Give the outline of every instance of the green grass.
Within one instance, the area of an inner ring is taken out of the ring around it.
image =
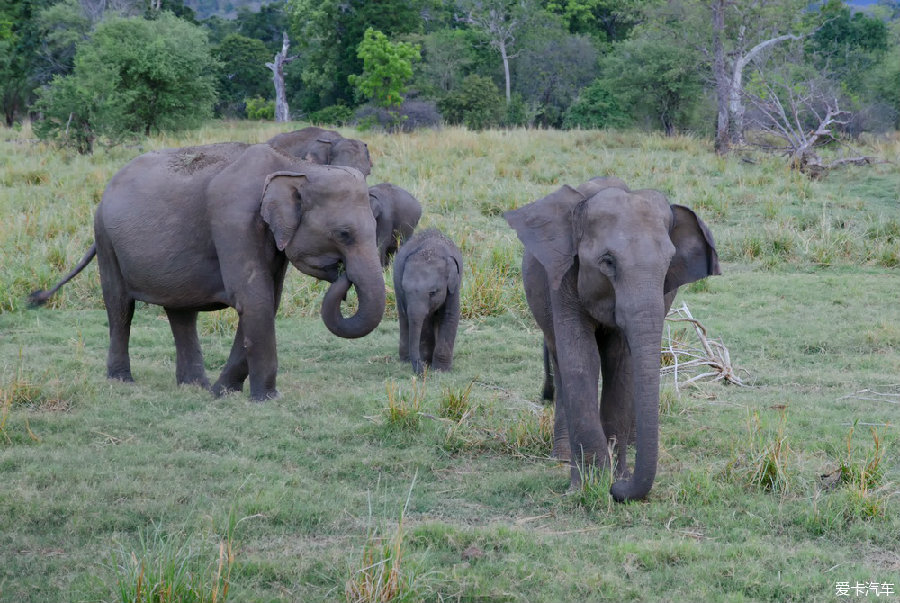
[[[895,534],[900,533],[897,397],[855,394],[866,389],[895,393],[900,366],[900,305],[897,300],[900,247],[900,177],[892,164],[846,169],[814,183],[786,170],[775,158],[755,157],[755,164],[713,156],[710,141],[621,132],[492,131],[475,134],[456,129],[400,135],[364,133],[376,164],[370,182],[391,181],[411,191],[425,206],[421,227],[440,227],[459,244],[467,262],[454,370],[414,381],[408,365],[396,359],[399,330],[391,301],[383,324],[363,340],[340,340],[329,334],[316,314],[324,287],[292,270],[277,323],[281,398],[257,405],[240,393],[217,400],[199,388],[175,386],[172,338],[162,310],[139,303],[132,336],[133,385],[105,380],[106,321],[94,264],[42,310],[25,310],[27,292],[51,284],[76,263],[92,240],[91,214],[108,179],[129,159],[148,149],[229,140],[262,141],[282,129],[274,124],[215,123],[178,138],[160,137],[82,158],[35,144],[27,127],[0,133],[0,601],[138,601],[137,588],[172,585],[173,600],[247,601],[405,600],[445,601],[831,601],[838,582],[900,583]],[[648,501],[622,505],[609,501],[607,474],[586,475],[582,491],[569,492],[569,469],[549,458],[548,412],[541,407],[541,336],[526,308],[519,275],[520,245],[499,214],[552,191],[600,175],[617,175],[633,186],[657,188],[698,211],[716,236],[724,273],[678,293],[711,337],[722,339],[748,388],[709,382],[676,391],[670,379],[663,380],[659,474]],[[211,377],[226,362],[235,323],[233,310],[202,316],[199,331]],[[877,142],[868,153],[898,160],[897,138]]]

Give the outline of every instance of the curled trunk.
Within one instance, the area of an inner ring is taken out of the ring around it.
[[[347,273],[343,274],[330,286],[323,299],[321,310],[322,319],[329,331],[342,338],[357,338],[365,336],[377,327],[382,318],[386,304],[383,276],[376,257],[377,270],[368,270],[363,273],[367,276],[354,278]],[[348,317],[343,316],[340,306],[352,284],[356,287],[359,303],[356,313]]]

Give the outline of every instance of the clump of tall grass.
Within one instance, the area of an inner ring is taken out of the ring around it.
[[[885,515],[887,499],[882,493],[885,468],[883,464],[885,449],[883,438],[875,427],[870,427],[873,445],[868,451],[853,443],[853,438],[858,422],[854,422],[849,431],[846,440],[846,452],[838,459],[837,468],[822,477],[844,491],[841,513],[845,521],[857,518],[866,520]]]
[[[166,533],[160,524],[154,524],[151,530],[140,533],[138,551],[131,551],[121,548],[112,555],[112,569],[115,575],[115,589],[117,598],[123,603],[225,603],[228,597],[235,558],[232,544],[233,530],[217,543],[218,555],[210,555],[208,548],[197,544],[193,538],[181,532]]]
[[[546,406],[533,412],[529,411],[523,412],[499,434],[504,447],[508,452],[516,456],[549,457],[552,450],[554,427],[554,412],[552,407]]]
[[[439,406],[438,413],[440,417],[448,419],[457,422],[464,420],[473,411],[473,406],[471,400],[471,392],[475,381],[473,378],[465,388],[453,388],[449,386],[444,390],[444,394],[439,401]]]
[[[415,375],[411,380],[409,388],[405,391],[392,379],[386,386],[388,405],[384,410],[384,415],[389,426],[403,430],[417,430],[421,423],[421,415],[420,410],[426,394],[426,380],[423,376],[421,380]]]
[[[791,484],[788,461],[792,452],[785,433],[786,413],[783,412],[774,433],[769,433],[763,429],[759,413],[756,411],[748,415],[747,426],[747,437],[743,444],[744,451],[729,464],[729,472],[739,477],[744,484],[753,488],[784,495],[788,493]]]
[[[407,497],[393,534],[386,536],[381,534],[377,527],[370,527],[360,558],[350,570],[345,585],[344,595],[346,603],[398,603],[421,600],[421,595],[417,590],[418,573],[414,567],[405,560],[407,545],[405,540],[404,521],[416,480],[417,474],[413,479],[408,492]],[[370,526],[372,523],[372,504],[370,496],[369,503]]]

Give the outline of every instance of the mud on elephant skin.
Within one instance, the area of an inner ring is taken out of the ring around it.
[[[556,399],[554,451],[558,457],[569,459],[571,485],[578,486],[585,464],[608,465],[610,445],[616,446],[615,472],[618,478],[610,492],[617,502],[646,497],[656,476],[658,454],[659,357],[664,317],[680,286],[720,272],[714,241],[709,229],[692,210],[680,205],[671,205],[663,193],[653,190],[629,191],[621,181],[581,185],[590,197],[566,185],[536,202],[503,214],[524,245],[522,272],[527,301],[542,331],[553,371]],[[627,469],[627,445],[634,441],[636,450],[633,475]],[[602,387],[598,392],[598,380],[602,373]]]
[[[455,244],[438,230],[430,229],[419,233],[400,247],[394,263],[394,283],[400,331],[399,356],[402,361],[409,361],[414,371],[419,374],[423,373],[426,366],[439,370],[446,371],[452,368],[455,341],[460,317],[460,300],[463,265],[460,251]]]
[[[285,156],[265,144],[255,145],[217,145],[150,152],[135,159],[111,178],[94,216],[95,244],[77,269],[64,279],[64,283],[97,256],[110,333],[107,373],[113,379],[132,381],[128,344],[135,300],[164,306],[176,344],[176,381],[209,387],[196,327],[197,312],[232,307],[239,313],[238,327],[230,355],[212,391],[217,395],[241,389],[249,376],[251,398],[261,400],[277,396],[275,320],[288,264],[313,277],[331,282],[322,304],[322,318],[328,328],[340,337],[362,337],[379,325],[385,306],[385,287],[375,239],[375,227],[364,177],[354,168],[322,166]],[[339,305],[352,284],[358,292],[359,304],[356,314],[344,318]],[[47,300],[48,294],[38,292],[31,297],[36,304]]]
[[[269,139],[266,143],[275,149],[290,156],[302,159],[322,165],[338,165],[352,167],[358,170],[365,176],[369,175],[373,166],[367,145],[363,141],[345,138],[337,131],[312,126],[298,130],[279,134]]]
[[[382,265],[386,267],[402,242],[410,238],[422,215],[422,207],[418,200],[406,190],[390,183],[382,183],[369,187],[369,194],[370,205],[376,221],[376,239],[381,257]]]

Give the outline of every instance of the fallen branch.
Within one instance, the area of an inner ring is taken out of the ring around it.
[[[684,302],[681,307],[670,311],[666,317],[669,323],[684,322],[692,326],[697,337],[698,347],[690,348],[673,336],[671,328],[667,326],[667,335],[662,350],[664,364],[661,369],[661,375],[673,374],[676,391],[682,386],[694,384],[706,378],[714,382],[720,380],[740,386],[747,386],[737,375],[732,364],[729,351],[723,343],[708,337],[706,329],[692,314]],[[680,374],[690,375],[685,379],[679,382]],[[700,366],[704,372],[696,373]]]

